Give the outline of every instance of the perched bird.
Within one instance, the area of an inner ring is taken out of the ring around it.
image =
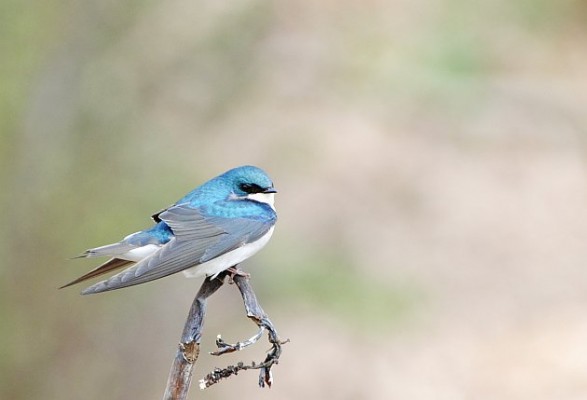
[[[149,228],[127,236],[119,242],[87,250],[80,257],[94,257],[109,256],[109,260],[81,277],[63,286],[69,286],[123,267],[129,267],[106,280],[97,283],[83,290],[82,294],[93,294],[117,289],[152,281],[182,271],[189,277],[216,276],[222,272],[235,266],[253,255],[266,245],[272,235],[277,217],[274,206],[275,189],[271,180],[263,170],[253,166],[242,166],[230,170],[212,179],[190,192],[171,206],[152,215],[155,224]]]

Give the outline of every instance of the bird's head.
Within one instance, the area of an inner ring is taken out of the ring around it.
[[[248,199],[268,204],[273,208],[274,202],[274,196],[276,192],[273,183],[267,174],[260,168],[252,166],[241,166],[228,171],[222,175],[223,180],[228,184],[231,190],[231,196],[236,199]]]

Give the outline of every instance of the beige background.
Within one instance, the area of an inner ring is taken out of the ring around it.
[[[279,190],[277,205],[280,219],[271,245],[245,265],[262,303],[283,336],[289,338],[271,390],[257,389],[255,372],[245,372],[204,392],[192,391],[190,398],[289,399],[571,400],[587,398],[587,171],[587,9],[581,1],[420,1],[129,1],[50,0],[40,3],[0,0],[2,59],[0,71],[0,171],[3,220],[0,242],[0,399],[160,399],[187,310],[200,282],[177,276],[139,287],[91,297],[79,297],[80,287],[57,291],[57,287],[96,265],[92,261],[67,259],[87,248],[108,243],[149,225],[148,217],[207,179],[233,166],[251,163],[267,169]],[[202,346],[211,352],[216,333],[231,341],[249,336],[255,329],[244,317],[236,289],[228,285],[212,298]],[[262,358],[266,343],[251,351],[219,360],[204,353],[198,363],[196,380],[215,366]]]

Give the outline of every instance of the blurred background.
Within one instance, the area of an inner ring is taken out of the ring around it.
[[[0,399],[160,399],[187,312],[201,282],[178,275],[149,284],[97,296],[79,297],[83,285],[58,291],[58,287],[97,265],[95,260],[68,260],[87,248],[109,243],[150,225],[149,216],[209,178],[240,164],[254,164],[268,170],[279,190],[277,204],[280,220],[271,244],[245,264],[261,302],[284,338],[291,338],[275,371],[272,390],[258,390],[256,372],[244,372],[201,393],[193,386],[191,399],[500,399],[587,399],[587,167],[587,6],[580,0],[472,0],[307,1],[211,0],[132,1],[2,0],[0,4],[0,205],[4,213],[0,241]],[[218,332],[229,342],[249,337],[256,329],[245,317],[237,288],[226,284],[210,301],[195,382],[216,366],[262,359],[267,343],[220,360],[209,355]]]

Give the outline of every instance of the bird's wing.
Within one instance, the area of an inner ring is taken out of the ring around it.
[[[170,208],[157,216],[168,225],[174,233],[174,237],[158,251],[151,256],[105,281],[100,282],[84,290],[81,294],[92,294],[126,287],[158,279],[198,265],[259,239],[272,227],[275,221],[275,217],[261,218],[229,218],[204,216],[200,208],[192,208],[185,204],[181,204]]]
[[[151,215],[151,217],[153,220],[153,221],[157,222],[157,223],[162,221],[162,218],[161,220],[160,215],[169,209],[175,206],[177,204],[173,204],[163,209],[162,209]]]

